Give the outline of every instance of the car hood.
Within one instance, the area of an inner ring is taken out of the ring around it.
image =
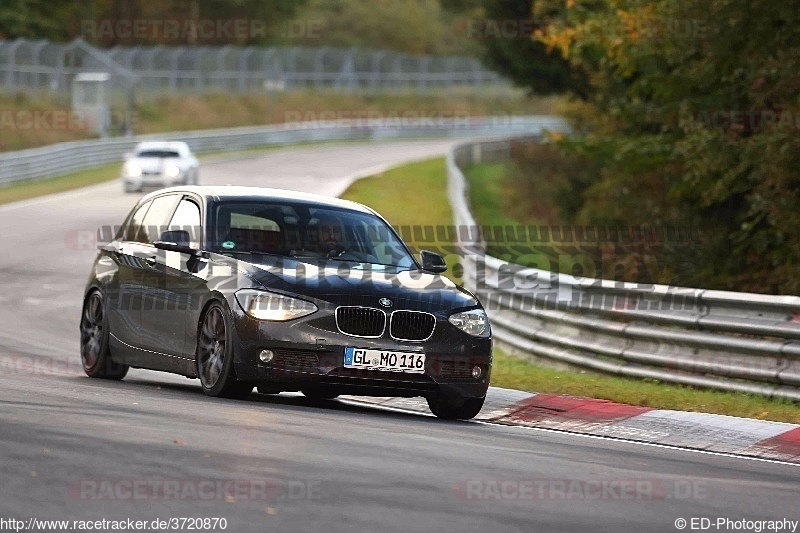
[[[282,258],[274,262],[252,263],[239,261],[239,268],[265,288],[279,292],[294,294],[328,302],[334,305],[350,305],[370,307],[387,307],[379,302],[384,298],[391,300],[390,308],[395,309],[423,310],[432,312],[479,306],[477,299],[467,290],[457,286],[449,279],[441,275],[422,272],[418,270],[400,270],[379,265],[360,264],[333,260],[310,262]]]

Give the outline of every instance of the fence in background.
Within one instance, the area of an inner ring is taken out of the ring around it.
[[[774,397],[800,400],[800,296],[774,296],[658,285],[640,285],[600,279],[582,278],[512,264],[484,254],[485,247],[478,231],[461,232],[462,248],[468,251],[464,261],[466,285],[476,293],[490,313],[495,339],[526,354],[575,366],[609,373],[726,390],[756,393]],[[457,227],[477,228],[470,212],[467,185],[462,169],[475,163],[508,160],[513,139],[473,142],[458,146],[447,157],[449,195]]]
[[[98,49],[79,39],[67,44],[38,40],[17,39],[12,41],[0,41],[0,87],[9,90],[34,90],[61,93],[69,92],[72,77],[78,72],[101,71],[110,73],[115,91],[124,94],[128,87],[135,86],[137,93],[143,95],[183,91],[210,91],[252,93],[300,88],[331,89],[350,92],[412,91],[422,92],[463,87],[510,87],[509,82],[496,73],[483,67],[477,59],[468,57],[413,56],[397,52],[323,47],[145,46],[118,46],[108,49]]]

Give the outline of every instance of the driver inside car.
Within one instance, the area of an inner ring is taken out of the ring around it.
[[[336,258],[344,254],[348,251],[349,247],[347,243],[343,224],[339,218],[329,214],[325,214],[320,217],[316,225],[316,244],[319,252],[329,258]]]
[[[377,265],[382,263],[375,255],[374,251],[366,252],[359,243],[357,226],[347,219],[342,219],[332,213],[319,213],[317,222],[309,228],[311,250],[327,258],[353,262],[365,262]]]

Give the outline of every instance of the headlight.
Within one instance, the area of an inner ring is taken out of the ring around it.
[[[178,177],[181,173],[181,169],[177,165],[173,164],[167,164],[164,169],[164,174],[169,178],[173,178]]]
[[[490,337],[490,328],[488,318],[486,314],[483,310],[476,309],[468,311],[454,314],[449,317],[449,322],[464,332],[477,337]]]
[[[309,315],[317,311],[317,306],[310,302],[260,290],[247,289],[236,292],[235,296],[238,303],[248,315],[259,320],[276,321],[286,321]]]
[[[129,162],[124,164],[123,171],[124,175],[128,177],[138,177],[142,175],[142,170],[139,166],[134,163]]]

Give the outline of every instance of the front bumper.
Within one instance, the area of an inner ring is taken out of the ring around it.
[[[437,318],[437,326],[431,338],[425,341],[398,341],[387,337],[373,338],[347,336],[334,330],[332,317],[316,317],[288,322],[271,322],[257,321],[242,313],[233,312],[237,321],[233,332],[235,369],[238,378],[265,387],[283,391],[295,391],[311,388],[333,389],[339,394],[378,396],[435,396],[442,395],[480,398],[485,396],[489,385],[492,357],[492,338],[475,338],[457,330],[442,318]],[[344,368],[345,347],[376,349],[391,351],[425,353],[425,373],[412,373]],[[273,350],[275,357],[270,363],[261,363],[259,353],[265,349]],[[476,366],[481,367],[481,377],[472,378],[472,369]]]
[[[122,179],[125,185],[131,188],[154,187],[166,187],[181,184],[184,180],[184,173],[182,173],[172,178],[162,174],[147,174],[137,177],[129,177],[123,176]]]

